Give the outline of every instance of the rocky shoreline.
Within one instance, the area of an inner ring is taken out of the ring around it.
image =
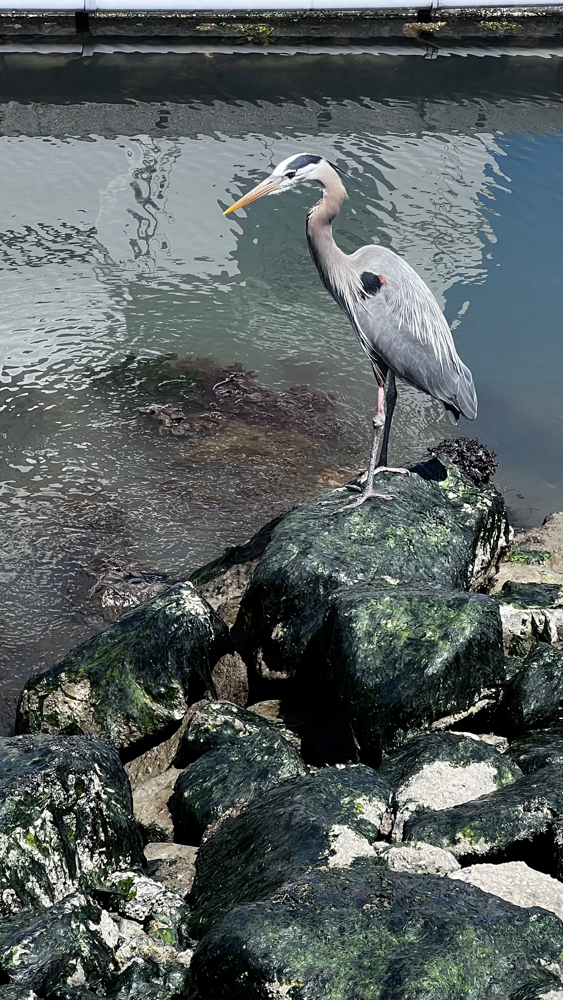
[[[513,540],[503,499],[486,477],[455,461],[445,450],[413,467],[408,477],[381,476],[381,486],[395,498],[339,513],[343,494],[335,489],[298,505],[262,529],[253,539],[135,608],[26,684],[19,700],[15,737],[0,739],[0,1000],[172,999],[413,1000],[563,1000],[563,513]]]

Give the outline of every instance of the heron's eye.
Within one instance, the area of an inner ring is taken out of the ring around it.
[[[285,175],[287,179],[291,179],[295,177],[296,173],[296,171],[295,170],[291,170],[285,173],[287,174]]]

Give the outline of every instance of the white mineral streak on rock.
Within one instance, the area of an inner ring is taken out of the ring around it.
[[[98,932],[107,946],[113,950],[117,948],[119,937],[119,932],[116,923],[107,911],[102,910],[99,925],[90,924],[91,930]]]
[[[68,725],[79,726],[84,735],[95,736],[99,735],[99,728],[93,719],[92,710],[91,683],[87,677],[76,681],[65,680],[66,674],[61,674],[57,689],[47,694],[42,703],[42,731],[46,732],[59,733]],[[40,686],[37,695],[34,691],[24,692],[24,709],[27,714],[32,705],[36,704],[42,697]],[[56,726],[50,726],[48,720],[52,715],[56,720]]]
[[[538,641],[557,644],[563,641],[563,609],[556,607],[550,609],[532,608],[522,609],[509,604],[500,604],[499,608],[502,624],[504,645],[507,652],[511,652],[514,641],[528,651]]]
[[[547,993],[542,994],[539,996],[539,1000],[563,1000],[563,990],[552,990]]]
[[[387,803],[381,799],[374,796],[360,796],[355,801],[355,805],[361,818],[370,823],[379,831],[384,816],[387,810]]]
[[[68,984],[72,987],[87,987],[88,985],[84,968],[80,959],[76,960],[76,967],[74,972],[68,979]]]
[[[279,1000],[279,998],[289,998],[290,992],[297,983],[280,984],[278,983],[270,983],[265,985],[268,1000]]]
[[[438,847],[421,842],[411,842],[402,844],[392,845],[381,843],[374,844],[374,851],[376,855],[386,862],[389,869],[400,872],[406,872],[416,874],[430,874],[440,876],[444,876],[460,869],[459,863],[451,853]]]
[[[373,848],[366,838],[344,825],[334,824],[329,833],[331,848],[327,863],[329,868],[339,868],[348,867],[356,857],[374,857],[375,853]]]
[[[546,874],[532,869],[523,862],[509,862],[500,864],[480,864],[465,868],[450,875],[450,878],[472,884],[486,892],[497,896],[518,906],[525,908],[537,906],[554,913],[563,921],[563,884]]]
[[[126,898],[120,900],[118,907],[120,914],[130,919],[142,922],[154,911],[155,906],[164,901],[166,890],[165,886],[149,878],[130,871],[114,873],[108,880],[109,884],[118,888],[122,883],[127,894]]]
[[[455,765],[448,761],[436,761],[424,765],[419,772],[396,790],[397,814],[393,830],[393,840],[397,841],[402,839],[404,825],[410,816],[420,807],[436,811],[448,809],[496,790],[498,786],[496,768],[488,762],[474,762],[464,766]]]

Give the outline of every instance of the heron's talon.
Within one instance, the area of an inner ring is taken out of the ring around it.
[[[339,507],[339,509],[332,512],[333,516],[346,510],[357,508],[367,501],[373,499],[377,499],[389,501],[397,499],[395,495],[387,494],[382,494],[371,491],[367,492],[364,492],[352,502],[343,506]]]

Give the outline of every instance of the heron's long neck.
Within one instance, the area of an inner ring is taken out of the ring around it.
[[[348,257],[337,245],[333,236],[331,223],[337,215],[346,197],[346,191],[336,172],[333,180],[325,187],[323,195],[319,202],[312,207],[307,216],[306,233],[310,251],[322,281],[335,298],[340,299],[339,278],[346,274]]]

